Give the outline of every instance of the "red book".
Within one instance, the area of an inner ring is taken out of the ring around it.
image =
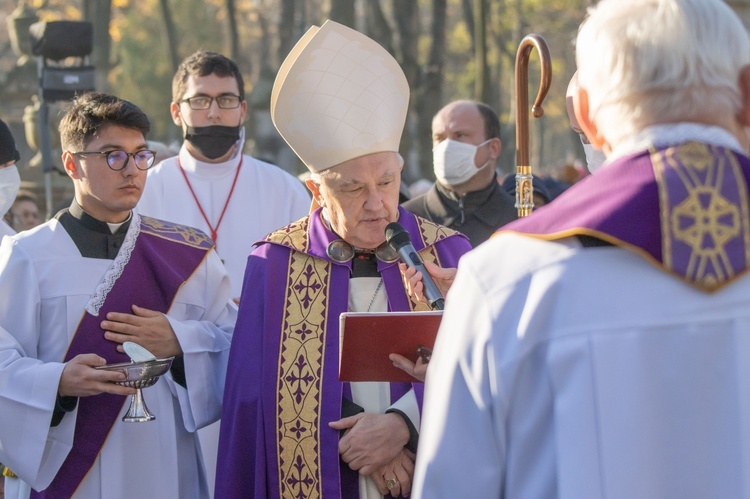
[[[415,362],[418,358],[417,349],[422,345],[432,350],[442,317],[442,311],[423,312],[343,313],[340,317],[340,360],[339,381],[415,382],[415,378],[394,366],[388,356],[392,353],[397,353]]]

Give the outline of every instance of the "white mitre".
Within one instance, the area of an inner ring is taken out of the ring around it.
[[[359,32],[329,20],[320,27],[312,26],[293,48],[281,66],[274,84],[271,100],[271,115],[276,128],[289,145],[312,172],[320,172],[348,160],[374,153],[387,151],[398,152],[408,107],[409,87],[405,75],[396,61],[382,46]]]

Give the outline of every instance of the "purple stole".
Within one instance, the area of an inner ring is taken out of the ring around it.
[[[140,217],[140,232],[120,276],[112,286],[99,310],[92,313],[87,309],[81,320],[65,357],[65,362],[80,354],[95,353],[106,359],[108,363],[128,362],[130,358],[116,350],[116,344],[105,339],[100,324],[109,312],[132,313],[131,305],[136,305],[164,313],[168,311],[179,289],[191,276],[213,247],[213,242],[199,230],[146,217]],[[31,498],[50,498],[71,497],[90,470],[119,415],[126,397],[104,393],[99,395],[79,398],[73,446],[49,487],[40,492],[32,490]]]
[[[675,275],[701,290],[712,292],[731,282],[746,271],[750,263],[750,204],[748,200],[748,181],[750,177],[750,158],[726,148],[695,142],[688,142],[658,150],[653,149],[619,159],[573,186],[552,203],[536,211],[530,216],[505,225],[498,233],[510,231],[550,240],[577,235],[592,236],[635,252],[665,271]]]

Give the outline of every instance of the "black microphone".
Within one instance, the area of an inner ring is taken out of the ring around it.
[[[421,272],[423,280],[424,294],[431,308],[435,310],[444,310],[444,298],[424,266],[423,262],[410,240],[409,234],[401,225],[396,222],[392,222],[387,225],[385,229],[386,240],[392,249],[398,252],[403,262]]]

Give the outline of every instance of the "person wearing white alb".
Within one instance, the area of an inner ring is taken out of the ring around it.
[[[9,468],[5,480],[6,498],[67,497],[113,499],[144,497],[205,499],[209,494],[195,430],[218,419],[222,398],[223,371],[237,314],[231,300],[228,277],[208,236],[193,228],[142,216],[134,209],[155,156],[144,140],[150,128],[147,116],[133,104],[113,96],[89,92],[76,99],[61,120],[62,162],[75,187],[75,200],[51,220],[35,228],[3,239],[0,249],[0,358],[0,460]],[[171,369],[143,394],[156,419],[145,424],[122,421],[129,405],[126,396],[135,390],[114,383],[126,378],[123,372],[96,369],[102,365],[131,361],[121,350],[125,341],[137,343],[159,358],[173,357]]]
[[[750,453],[750,313],[746,302],[750,292],[750,162],[747,130],[750,125],[750,37],[740,20],[722,0],[603,0],[593,7],[577,38],[578,86],[573,101],[579,124],[593,146],[606,153],[607,163],[532,215],[511,224],[479,248],[463,257],[446,300],[446,309],[427,374],[423,422],[415,474],[414,498],[474,497],[617,498],[646,497],[747,497],[750,488],[745,457]]]

